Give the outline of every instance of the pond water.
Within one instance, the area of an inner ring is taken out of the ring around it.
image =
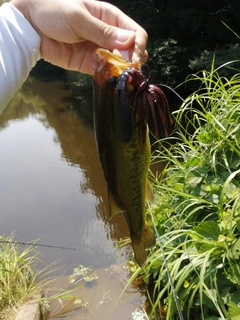
[[[91,302],[88,307],[88,312],[80,310],[80,315],[68,319],[101,319],[112,318],[124,320],[131,319],[131,313],[139,307],[143,307],[146,299],[142,291],[136,286],[126,293],[120,300],[117,308],[113,308],[113,301],[118,298],[130,274],[122,268],[132,251],[129,247],[118,249],[117,244],[119,239],[128,236],[128,230],[124,217],[120,214],[109,221],[107,206],[107,191],[95,144],[91,113],[87,109],[92,110],[92,93],[90,89],[85,98],[73,103],[70,90],[63,81],[49,82],[29,79],[15,96],[9,105],[0,116],[0,195],[1,211],[0,234],[6,236],[14,232],[14,240],[26,242],[36,241],[48,247],[38,247],[42,261],[37,268],[41,268],[53,263],[51,269],[57,269],[54,274],[68,277],[79,264],[92,268],[98,272],[98,277],[92,289],[85,286],[81,294],[84,300],[84,294]],[[54,248],[50,246],[64,247],[69,249]],[[124,313],[119,311],[124,305]]]

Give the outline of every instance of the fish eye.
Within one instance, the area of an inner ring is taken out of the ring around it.
[[[109,84],[114,85],[116,84],[117,80],[118,79],[114,76],[111,76],[108,80]]]

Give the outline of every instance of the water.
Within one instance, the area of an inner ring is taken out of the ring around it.
[[[91,113],[86,112],[86,108],[92,109],[92,92],[88,94],[89,99],[80,99],[76,105],[71,100],[71,92],[62,81],[45,82],[29,79],[0,116],[0,195],[1,211],[0,234],[8,236],[13,232],[15,241],[36,241],[40,244],[55,246],[68,247],[75,250],[37,247],[43,262],[38,268],[51,264],[53,269],[62,267],[54,273],[58,275],[68,276],[77,265],[81,264],[97,270],[101,275],[95,287],[103,294],[111,291],[114,296],[119,295],[123,287],[120,282],[126,282],[129,275],[125,270],[120,276],[113,276],[120,285],[115,285],[116,291],[112,287],[111,282],[103,281],[113,273],[113,267],[121,270],[131,252],[129,247],[118,249],[117,242],[122,237],[128,236],[128,230],[124,217],[120,214],[109,222],[107,206],[107,191],[96,148],[91,117]],[[126,312],[130,318],[125,318],[111,310],[111,317],[122,320],[131,318],[131,313],[139,302],[142,307],[143,301],[142,294],[137,288],[132,296],[128,294],[123,303],[128,306]],[[102,300],[101,293],[91,310],[90,314],[98,313],[96,307]],[[96,319],[90,315],[85,319]]]

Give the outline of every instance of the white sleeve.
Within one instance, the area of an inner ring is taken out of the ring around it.
[[[14,94],[28,77],[29,73],[33,67],[40,58],[40,38],[36,31],[20,12],[15,7],[9,3],[4,3],[0,8],[0,115]]]

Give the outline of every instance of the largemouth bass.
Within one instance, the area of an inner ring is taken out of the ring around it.
[[[131,84],[126,81],[126,87],[122,96],[121,94],[116,91],[117,83],[116,81],[126,68],[139,68],[139,61],[131,63],[127,62],[121,57],[103,49],[98,49],[97,52],[99,58],[97,67],[93,77],[94,93],[94,124],[96,140],[100,159],[107,185],[109,198],[109,209],[111,217],[120,212],[124,214],[130,233],[131,240],[135,258],[140,267],[146,263],[147,257],[146,249],[153,247],[155,244],[155,236],[146,221],[146,201],[152,202],[154,198],[150,184],[147,177],[150,163],[150,157],[151,151],[147,124],[141,127],[141,121],[137,121],[139,117],[136,111],[129,113],[128,107],[134,100],[133,96],[130,98],[131,93],[133,93]],[[132,126],[126,136],[124,130],[128,131],[128,126]],[[118,103],[115,102],[120,94]]]

